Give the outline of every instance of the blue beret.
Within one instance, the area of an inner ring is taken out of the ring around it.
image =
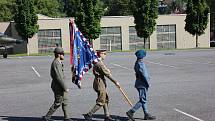
[[[137,50],[135,54],[138,59],[141,59],[145,57],[146,55],[146,51],[144,50],[138,50],[138,52]]]

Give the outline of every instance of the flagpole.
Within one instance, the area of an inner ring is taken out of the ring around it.
[[[74,43],[74,20],[70,19],[69,18],[69,23],[70,37],[70,60],[71,70],[72,82],[75,82],[76,78],[75,73],[75,69],[73,61],[73,57],[74,53],[73,55]]]
[[[69,22],[70,36],[70,64],[73,65],[73,52],[74,38],[74,24],[73,26],[74,22],[74,21],[70,19]]]
[[[128,97],[123,90],[121,86],[118,86],[118,88],[124,97],[131,107],[133,107],[133,105],[129,99]]]

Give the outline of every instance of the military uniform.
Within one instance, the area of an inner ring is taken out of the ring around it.
[[[98,97],[96,103],[100,105],[104,105],[104,104],[109,102],[108,93],[107,95],[106,88],[107,86],[105,76],[110,79],[113,83],[115,83],[117,82],[113,79],[109,69],[106,67],[103,61],[104,60],[100,60],[99,62],[94,65],[93,69],[93,73],[95,76],[94,82],[93,85],[94,90],[98,93]]]
[[[144,120],[153,120],[157,118],[148,113],[147,104],[147,93],[149,86],[149,82],[150,78],[146,67],[144,63],[143,59],[146,55],[146,52],[143,50],[138,50],[135,54],[137,57],[137,61],[135,63],[134,67],[136,78],[135,84],[135,88],[136,88],[139,94],[139,100],[132,109],[131,109],[127,112],[126,113],[129,118],[133,121],[135,121],[134,117],[133,116],[136,111],[141,107],[142,107],[145,115],[144,118]]]
[[[50,73],[52,80],[51,87],[54,94],[54,99],[55,97],[54,103],[50,108],[46,115],[44,117],[45,121],[51,118],[52,115],[61,105],[63,110],[64,115],[64,119],[67,120],[69,119],[68,108],[68,92],[66,92],[68,88],[67,87],[64,80],[64,74],[63,65],[60,59],[55,58],[52,63],[51,66]]]
[[[94,65],[93,69],[93,73],[95,76],[94,82],[93,83],[93,87],[95,91],[96,91],[98,96],[96,102],[96,104],[93,109],[92,109],[86,114],[84,114],[85,119],[91,119],[92,115],[93,114],[102,107],[103,107],[105,116],[106,116],[106,119],[104,120],[111,120],[110,115],[108,111],[108,105],[109,99],[106,89],[107,86],[105,76],[108,78],[115,84],[118,82],[113,79],[109,69],[106,67],[102,59],[100,61],[95,64]]]

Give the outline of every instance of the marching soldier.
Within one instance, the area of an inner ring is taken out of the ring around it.
[[[54,112],[61,106],[64,114],[64,121],[73,121],[69,118],[68,105],[68,98],[67,96],[69,91],[68,87],[67,87],[65,82],[64,77],[63,67],[62,60],[64,60],[64,53],[63,48],[59,47],[56,47],[54,51],[55,57],[51,65],[51,73],[50,73],[52,80],[51,87],[54,94],[54,99],[55,97],[54,103],[50,108],[46,115],[44,116],[43,117],[43,121],[49,121],[49,120]]]
[[[126,113],[129,118],[133,121],[135,121],[134,117],[133,116],[136,111],[141,107],[142,107],[145,115],[144,118],[144,120],[152,120],[156,119],[156,117],[151,115],[148,113],[147,104],[147,93],[149,86],[149,75],[147,71],[147,69],[144,63],[143,59],[146,55],[146,52],[143,50],[138,50],[135,54],[137,58],[137,62],[136,60],[134,68],[136,74],[136,78],[135,87],[138,91],[139,93],[139,100],[132,109],[131,109],[127,112]]]
[[[107,86],[105,76],[111,80],[115,85],[119,87],[120,86],[118,82],[112,78],[110,71],[103,62],[106,57],[106,50],[97,50],[97,54],[100,58],[100,61],[95,64],[94,65],[93,69],[93,73],[95,77],[93,85],[94,90],[97,92],[98,97],[96,101],[96,105],[86,114],[83,114],[84,118],[87,120],[92,120],[92,115],[98,110],[102,107],[103,107],[105,116],[105,121],[113,121],[113,120],[110,116],[108,109],[108,105],[109,99],[106,89]]]

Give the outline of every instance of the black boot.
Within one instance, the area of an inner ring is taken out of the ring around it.
[[[88,114],[83,114],[84,118],[88,121],[91,121],[92,120],[92,116],[87,113]]]
[[[49,118],[45,116],[43,116],[42,119],[42,121],[50,121],[50,118]]]
[[[74,121],[71,119],[64,119],[64,121]]]
[[[114,119],[109,116],[105,117],[104,121],[116,121]]]
[[[126,114],[130,120],[135,121],[134,116],[133,118],[134,113],[134,111],[133,113],[130,109],[127,113],[126,111]]]
[[[145,113],[144,120],[155,120],[156,118],[156,116],[152,116],[151,114],[147,113]]]

